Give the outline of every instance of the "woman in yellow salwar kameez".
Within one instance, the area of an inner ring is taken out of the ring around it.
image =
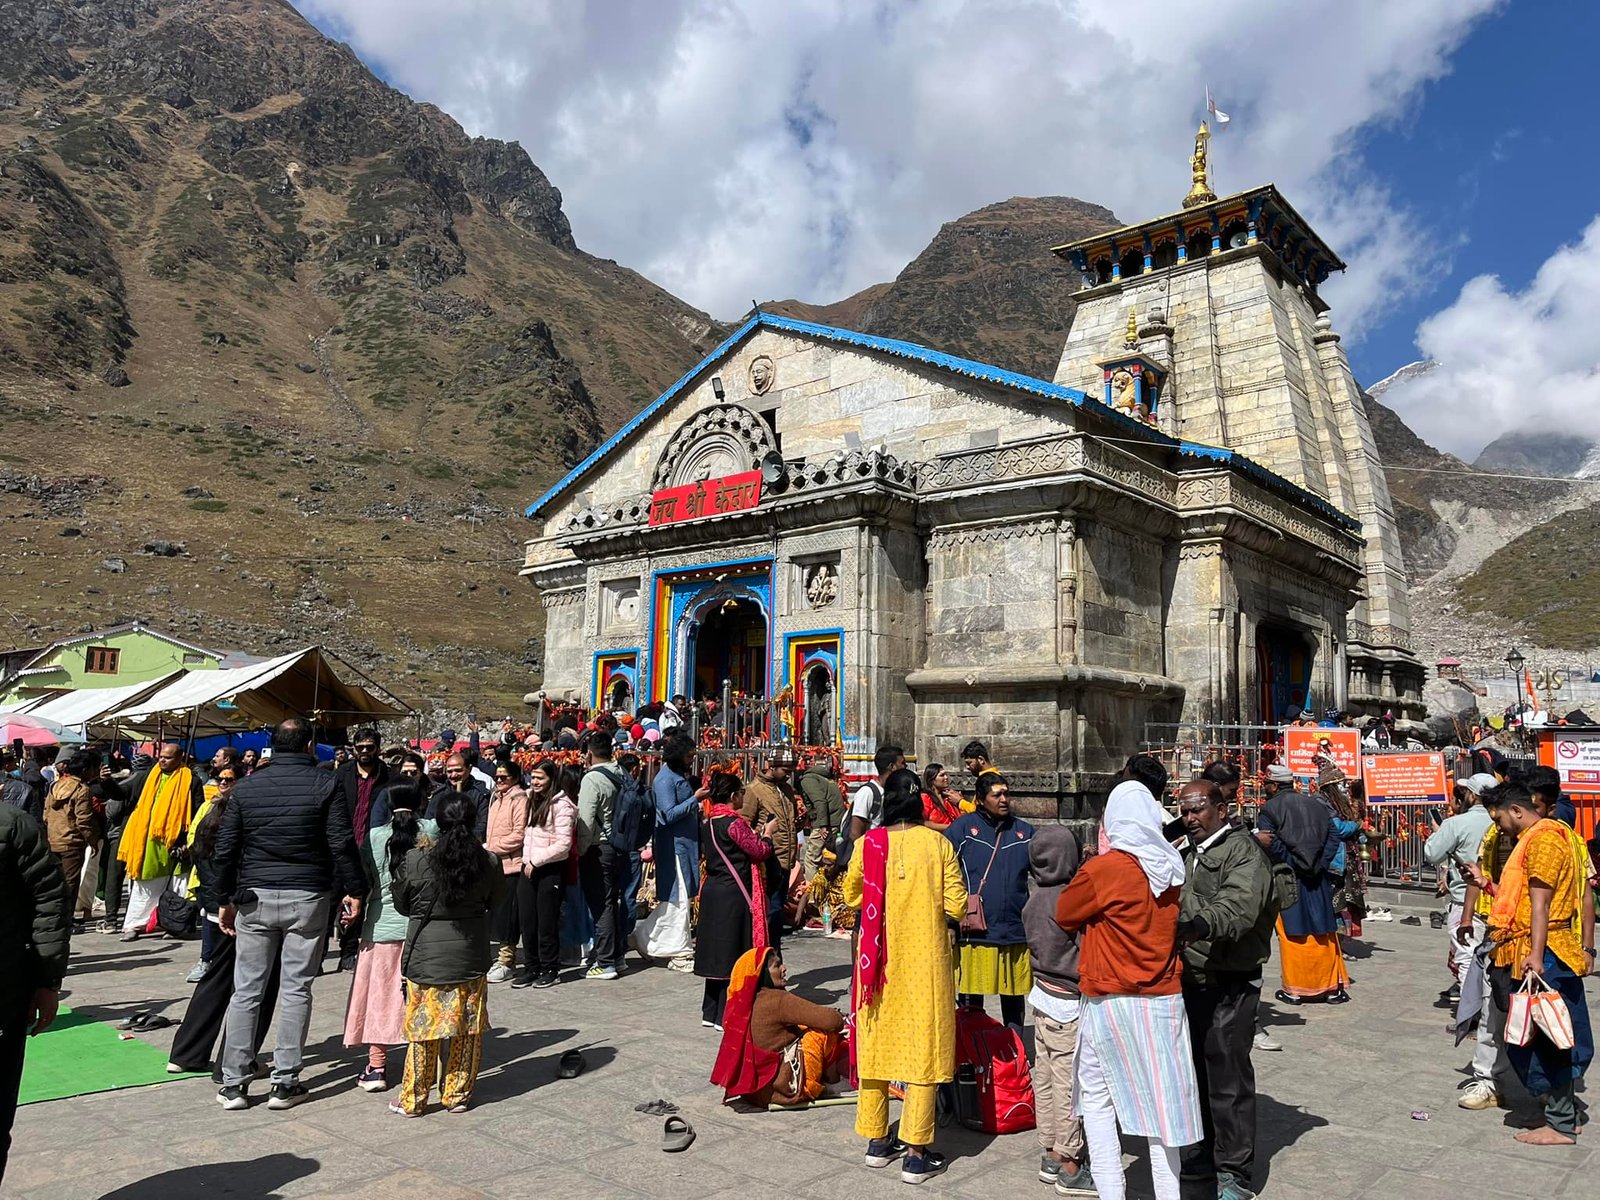
[[[882,827],[864,834],[853,853],[844,880],[845,898],[860,914],[852,992],[854,1069],[860,1083],[856,1132],[869,1140],[864,1161],[870,1167],[885,1167],[903,1154],[901,1178],[916,1184],[945,1170],[945,1157],[932,1149],[938,1084],[953,1081],[955,1066],[955,998],[950,926],[966,913],[966,892],[952,845],[941,834],[924,827],[920,782],[912,771],[901,769],[886,780]],[[892,1079],[903,1087],[904,1099],[898,1139],[889,1137],[888,1086]]]

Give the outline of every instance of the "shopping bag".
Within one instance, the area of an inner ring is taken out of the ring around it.
[[[1575,1043],[1574,1031],[1570,1012],[1563,996],[1540,978],[1540,989],[1532,993],[1531,1012],[1533,1022],[1558,1049],[1571,1050]]]
[[[1532,1039],[1535,1027],[1533,1016],[1533,987],[1535,976],[1531,973],[1524,976],[1520,986],[1509,998],[1505,1038],[1505,1044],[1512,1046],[1527,1046]]]

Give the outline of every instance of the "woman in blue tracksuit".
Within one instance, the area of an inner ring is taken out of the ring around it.
[[[984,995],[1000,995],[1003,1022],[1021,1027],[1025,1000],[1032,986],[1027,939],[1021,913],[1028,896],[1029,858],[1034,827],[1010,814],[1008,782],[998,772],[986,771],[978,776],[976,812],[960,816],[944,832],[954,846],[969,897],[981,897],[984,930],[965,929],[959,934],[957,980],[960,1005],[982,1009]]]

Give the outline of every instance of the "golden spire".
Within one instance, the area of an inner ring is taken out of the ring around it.
[[[1129,347],[1137,347],[1139,340],[1136,312],[1134,308],[1130,307],[1126,332],[1124,342]]]
[[[1208,181],[1208,145],[1210,134],[1206,122],[1202,121],[1196,135],[1191,163],[1192,185],[1183,202],[1183,207],[1187,209],[1215,201],[1217,197],[1210,187]]]

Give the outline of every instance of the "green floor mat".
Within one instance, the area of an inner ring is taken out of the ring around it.
[[[19,1098],[20,1105],[148,1085],[189,1077],[166,1073],[167,1053],[137,1038],[122,1041],[116,1028],[63,1007],[51,1027],[39,1036],[28,1038]]]

